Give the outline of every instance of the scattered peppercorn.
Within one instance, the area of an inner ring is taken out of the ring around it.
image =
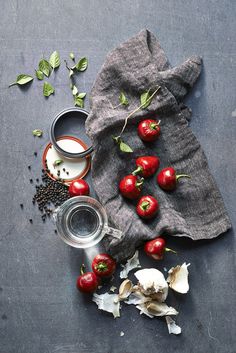
[[[63,169],[64,173],[66,171],[64,167]]]
[[[34,196],[32,201],[33,203],[37,202],[39,210],[43,213],[41,217],[43,222],[45,222],[47,216],[50,217],[53,211],[52,209],[47,206],[52,205],[56,207],[60,205],[69,198],[68,186],[65,185],[59,182],[60,181],[53,180],[47,175],[46,171],[43,170],[42,175],[42,184],[37,185],[35,186],[36,192]]]
[[[33,221],[32,218],[31,220],[30,218],[29,221],[32,225]]]
[[[20,206],[22,210],[23,208],[23,204],[21,202]]]
[[[33,179],[30,179],[30,183],[33,183]]]
[[[31,166],[29,164],[28,169],[31,170]]]
[[[37,152],[34,152],[34,156],[37,157]]]
[[[36,178],[36,182],[39,182],[39,180],[40,179]]]
[[[54,229],[55,234],[57,234],[57,229]]]

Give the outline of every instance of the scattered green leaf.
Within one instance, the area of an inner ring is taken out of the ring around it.
[[[78,90],[76,86],[74,85],[72,85],[72,92],[73,96],[76,96],[78,94]],[[80,98],[81,98],[81,97],[80,96]]]
[[[84,99],[86,95],[86,94],[84,91],[83,93],[79,93],[78,96],[78,98]]]
[[[44,82],[43,89],[43,93],[45,97],[49,97],[50,95],[54,93],[54,91],[55,91],[53,87],[50,83],[46,82]]]
[[[83,57],[83,59],[82,57],[76,65],[76,69],[79,71],[84,71],[86,70],[88,65],[88,61],[86,57]]]
[[[119,147],[122,152],[128,153],[132,153],[133,151],[129,145],[125,143],[121,140],[120,136],[112,136],[112,137],[115,142]]]
[[[128,153],[132,153],[133,151],[130,146],[122,141],[120,141],[119,147],[122,152]]]
[[[153,96],[152,98],[152,93],[149,91],[151,91],[149,88],[149,90],[141,94],[140,99],[141,104],[141,108],[143,109],[147,108],[150,104],[152,100]]]
[[[35,70],[35,73],[38,80],[43,80],[44,75],[42,74],[44,73],[39,70]]]
[[[56,51],[54,51],[51,55],[49,61],[50,64],[53,69],[58,68],[60,65],[60,57],[58,52]]]
[[[44,75],[48,77],[50,76],[51,68],[51,67],[48,61],[44,59],[40,60],[40,61],[38,66],[40,71],[43,72]]]
[[[32,76],[24,74],[21,74],[17,76],[16,81],[9,85],[9,87],[10,87],[14,85],[24,85],[30,82],[34,79]]]
[[[43,133],[43,131],[39,129],[36,129],[32,131],[33,135],[39,137],[41,137]]]
[[[128,101],[127,97],[125,96],[124,92],[121,92],[119,98],[120,104],[124,105],[128,105],[129,104]]]
[[[84,107],[84,103],[83,99],[82,99],[77,96],[75,96],[74,102],[75,106],[78,106],[82,108]]]
[[[64,161],[60,159],[56,159],[58,160],[55,160],[53,164],[54,168],[57,166],[61,165],[63,162]]]
[[[69,55],[72,60],[74,61],[75,60],[75,56],[73,52],[72,51]]]

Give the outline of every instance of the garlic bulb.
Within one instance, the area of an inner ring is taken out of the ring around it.
[[[135,276],[138,280],[139,290],[145,295],[150,296],[154,296],[153,300],[154,299],[158,301],[163,302],[165,301],[168,294],[168,285],[165,279],[163,274],[158,270],[154,268],[150,268],[148,269],[143,269],[135,272]]]

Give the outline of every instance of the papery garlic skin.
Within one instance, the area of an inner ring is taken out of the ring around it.
[[[175,267],[173,267],[168,271],[168,275],[167,282],[169,283],[169,287],[175,291],[179,293],[184,294],[188,292],[189,290],[188,276],[189,272],[188,271],[188,267],[190,264],[183,263],[182,266],[179,265]]]

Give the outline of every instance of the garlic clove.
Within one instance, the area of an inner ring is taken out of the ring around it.
[[[124,280],[121,284],[119,288],[119,295],[118,295],[120,300],[124,300],[124,299],[128,298],[128,296],[132,293],[133,287],[133,286],[132,282],[128,279]]]
[[[169,287],[175,291],[179,293],[184,294],[188,292],[189,291],[188,274],[189,274],[188,269],[189,264],[184,263],[182,266],[178,265],[176,267],[172,267],[168,272],[168,276],[167,281],[169,283]]]
[[[150,314],[154,316],[160,316],[173,315],[177,315],[178,313],[173,307],[169,307],[167,304],[158,302],[156,301],[152,301],[145,304],[147,309],[149,313]]]

